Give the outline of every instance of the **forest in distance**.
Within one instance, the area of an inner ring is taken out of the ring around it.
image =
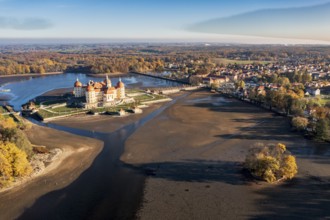
[[[126,73],[131,71],[146,72],[173,70],[189,76],[212,71],[214,67],[219,66],[221,67],[233,64],[242,64],[259,62],[262,66],[270,63],[283,65],[291,62],[302,63],[312,63],[321,65],[325,65],[329,64],[330,58],[330,47],[322,46],[265,46],[217,46],[195,45],[181,46],[171,45],[133,45],[129,46],[111,45],[57,45],[41,46],[7,45],[5,46],[0,46],[0,75],[5,75],[54,72],[73,72],[92,73],[96,74],[103,73]],[[218,62],[220,58],[226,62]]]
[[[329,96],[306,97],[307,93],[318,89],[322,89],[322,95],[330,94],[330,46],[292,46],[270,45],[249,46],[193,45],[139,45],[52,45],[48,46],[42,45],[25,45],[0,46],[0,74],[5,75],[56,72],[103,74],[137,72],[158,73],[164,71],[171,72],[166,77],[175,80],[184,81],[194,85],[205,83],[215,89],[228,85],[218,82],[222,81],[236,84],[236,89],[228,93],[236,95],[241,94],[241,98],[246,98],[258,105],[268,105],[270,109],[275,108],[286,114],[294,117],[292,124],[297,130],[309,130],[308,136],[315,137],[320,140],[330,141],[329,124]]]

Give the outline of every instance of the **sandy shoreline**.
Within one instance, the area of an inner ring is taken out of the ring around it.
[[[96,74],[88,73],[87,76],[99,78],[103,78],[107,76],[108,75],[109,77],[113,77],[124,76],[131,74],[129,72],[127,73],[117,72],[115,73],[106,73]]]
[[[63,74],[63,72],[50,72],[46,73],[42,73],[44,74],[38,73],[22,74],[5,75],[0,75],[0,78],[15,77],[30,76],[39,76],[54,75]]]
[[[64,187],[68,185],[78,177],[84,170],[88,168],[94,159],[102,149],[103,143],[97,140],[89,138],[74,135],[48,128],[34,125],[27,133],[31,143],[46,146],[50,149],[59,148],[63,151],[56,160],[46,167],[44,171],[38,175],[26,180],[25,182],[9,190],[0,193],[0,211],[2,219],[14,219],[21,215],[24,210],[32,205],[36,199],[47,193]]]

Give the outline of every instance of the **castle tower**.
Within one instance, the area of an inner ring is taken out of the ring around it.
[[[120,77],[116,87],[117,91],[117,99],[124,99],[126,95],[125,94],[125,85],[121,80],[121,79]]]
[[[90,81],[86,89],[86,103],[90,104],[92,103],[96,103],[97,100],[96,99],[95,90],[93,84],[93,83],[94,82]]]
[[[74,88],[73,93],[76,98],[82,97],[84,96],[83,87],[82,83],[80,82],[78,78],[77,78],[76,82],[74,84]]]
[[[107,88],[113,87],[112,86],[112,85],[111,81],[108,76],[108,74],[106,74],[106,79],[104,80],[104,84],[105,83]]]

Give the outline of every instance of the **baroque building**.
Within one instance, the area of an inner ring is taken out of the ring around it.
[[[105,80],[101,82],[95,82],[90,80],[87,85],[84,85],[77,79],[74,84],[74,88],[73,93],[76,99],[77,98],[85,97],[85,108],[90,109],[92,108],[114,106],[123,102],[127,103],[132,102],[131,98],[126,100],[125,88],[125,84],[120,79],[115,87],[113,87],[110,79],[109,79],[107,75]]]

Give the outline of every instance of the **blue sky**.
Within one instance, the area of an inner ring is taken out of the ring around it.
[[[279,34],[258,32],[260,24],[252,19],[251,27],[255,28],[255,33],[253,29],[248,33],[235,31],[242,29],[239,22],[233,23],[235,26],[228,29],[223,21],[234,16],[236,20],[243,14],[248,13],[252,14],[265,9],[281,9],[307,7],[322,4],[329,3],[329,0],[212,0],[192,0],[188,1],[168,0],[63,0],[0,0],[0,38],[104,38],[147,39],[171,39],[194,40],[199,39],[214,41],[261,42],[316,42],[305,39],[305,35],[311,27],[325,25],[317,22],[304,25],[304,21],[299,24],[300,28],[298,31],[300,35],[299,40],[291,39],[291,35],[287,36]],[[212,28],[190,28],[198,24],[212,20],[220,19],[223,26],[216,25]],[[288,22],[280,18],[277,27],[279,32],[285,32],[286,29],[281,30],[281,22],[284,24]],[[317,40],[327,40],[313,37],[306,34],[306,39]],[[274,19],[281,14],[281,11],[274,15]]]

